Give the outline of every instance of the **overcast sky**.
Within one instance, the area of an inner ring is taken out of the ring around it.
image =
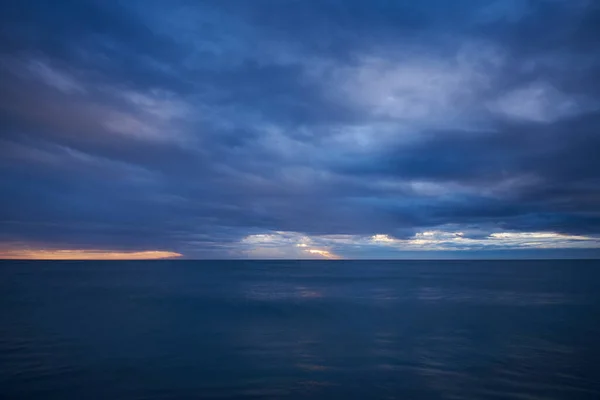
[[[451,0],[404,1],[246,0],[182,1],[4,0],[0,6],[0,257],[60,251],[179,254],[187,258],[350,258],[599,257],[600,248],[600,2],[589,0]]]

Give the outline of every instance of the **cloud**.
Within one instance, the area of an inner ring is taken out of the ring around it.
[[[501,250],[563,249],[600,249],[600,237],[561,234],[550,232],[467,232],[444,230],[419,231],[407,238],[397,238],[386,234],[364,235],[319,235],[309,236],[294,232],[275,232],[249,235],[241,240],[241,244],[247,247],[245,254],[251,258],[278,258],[289,259],[308,258],[311,254],[330,259],[344,258],[359,251],[370,256],[380,254],[383,247],[388,256],[403,257],[418,252],[457,252]]]
[[[600,234],[600,162],[595,152],[600,145],[598,17],[600,10],[592,1],[509,2],[461,0],[454,2],[323,1],[274,4],[268,1],[217,3],[134,1],[118,4],[86,0],[48,4],[27,0],[2,7],[0,75],[0,191],[8,195],[0,197],[0,242],[33,248],[136,252],[156,249],[201,258],[253,257],[257,258],[392,257],[408,252],[432,251],[471,254],[481,251],[548,251],[561,248],[598,255],[595,238]]]
[[[463,232],[433,230],[435,231],[425,231],[416,233],[413,237],[406,240],[396,240],[386,237],[383,241],[380,235],[376,235],[371,239],[376,243],[382,243],[403,250],[427,250],[432,251],[447,250],[456,251],[490,249],[509,249],[513,250],[522,249],[557,249],[580,248],[590,248],[595,249],[600,247],[600,238],[577,235],[569,235],[550,232],[495,232],[483,237],[470,237]]]
[[[242,253],[248,257],[261,259],[263,258],[304,259],[341,259],[339,255],[335,254],[327,248],[319,246],[311,237],[294,232],[284,232],[280,231],[266,234],[255,234],[249,235],[242,239],[241,243],[245,248]]]
[[[501,113],[510,118],[535,122],[547,123],[579,114],[591,111],[596,107],[591,100],[587,99],[568,96],[547,83],[541,82],[535,82],[524,87],[513,90],[501,96],[500,98],[490,105],[490,109],[495,112]]]
[[[339,77],[335,84],[339,86],[340,96],[353,102],[375,116],[386,117],[423,126],[453,126],[471,118],[468,113],[477,109],[477,97],[492,84],[504,61],[501,49],[494,48],[492,44],[471,43],[460,46],[450,57],[427,53],[420,49],[403,48],[399,49],[391,49],[378,55],[363,56],[357,66],[343,67],[333,74]]]
[[[40,60],[30,60],[29,62],[28,69],[32,74],[46,84],[68,94],[71,93],[81,93],[85,92],[85,88],[74,78],[49,66],[49,65]]]

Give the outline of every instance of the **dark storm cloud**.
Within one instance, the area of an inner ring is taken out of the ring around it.
[[[0,239],[4,247],[28,245],[47,248],[162,249],[180,252],[190,257],[301,256],[308,245],[349,256],[378,256],[404,250],[454,249],[519,248],[535,241],[539,247],[597,247],[600,230],[600,165],[598,160],[600,117],[600,6],[590,1],[397,1],[186,2],[139,1],[125,2],[28,0],[2,2],[0,42],[0,175]],[[497,232],[538,233],[534,236],[490,236]]]

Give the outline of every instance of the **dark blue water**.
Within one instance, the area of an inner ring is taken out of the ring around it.
[[[600,399],[600,263],[596,261],[426,261],[376,262],[372,261],[240,262],[153,261],[135,262],[28,262],[0,261],[0,398],[7,399],[417,399]]]

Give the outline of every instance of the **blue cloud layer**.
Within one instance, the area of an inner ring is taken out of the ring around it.
[[[461,233],[473,246],[447,241],[439,251],[461,250],[461,254],[495,251],[545,251],[549,248],[566,248],[576,255],[582,246],[577,237],[585,237],[585,255],[597,255],[600,226],[600,134],[600,5],[585,0],[503,1],[292,1],[131,2],[10,0],[0,5],[0,192],[0,242],[3,248],[25,247],[130,250],[163,249],[194,257],[270,256],[253,239],[268,234],[281,256],[320,255],[311,249],[348,257],[394,256],[436,248],[416,248],[414,239],[424,232]],[[529,234],[558,234],[538,246],[527,246]],[[525,234],[499,246],[493,235],[504,232]],[[383,246],[364,239],[387,234],[397,246]],[[330,241],[330,235],[348,235],[348,241]]]

